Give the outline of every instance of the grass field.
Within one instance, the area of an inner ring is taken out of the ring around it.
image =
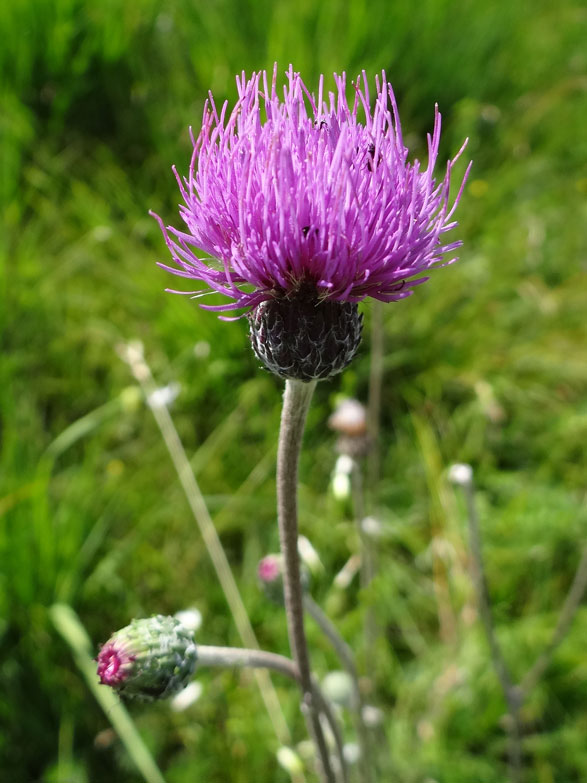
[[[463,501],[445,475],[452,462],[469,462],[475,470],[489,584],[499,639],[514,676],[520,679],[549,639],[587,538],[587,287],[587,9],[581,0],[504,2],[279,0],[254,2],[187,0],[85,3],[80,0],[13,0],[0,8],[0,193],[4,226],[0,236],[0,779],[9,783],[132,783],[143,779],[87,683],[53,619],[55,603],[74,608],[94,647],[132,617],[196,606],[204,618],[197,639],[206,644],[239,644],[237,632],[155,421],[117,347],[139,338],[158,384],[181,384],[171,412],[224,546],[261,645],[287,654],[287,633],[280,609],[267,604],[256,586],[256,561],[276,546],[274,466],[282,384],[256,366],[243,322],[224,324],[186,298],[163,293],[174,281],[155,265],[168,255],[150,208],[177,225],[177,191],[170,164],[186,172],[191,154],[188,126],[198,128],[207,91],[234,100],[236,72],[291,63],[314,86],[320,73],[385,70],[398,96],[404,131],[415,156],[424,155],[436,101],[444,117],[442,156],[452,157],[466,135],[474,167],[460,209],[461,261],[439,272],[409,300],[384,307],[385,350],[379,476],[366,497],[368,511],[383,523],[378,575],[369,591],[337,588],[332,579],[357,548],[350,502],[336,500],[327,489],[336,457],[327,419],[339,394],[368,400],[371,305],[365,304],[366,336],[358,360],[337,380],[319,385],[309,421],[301,467],[301,527],[323,560],[314,593],[373,676],[373,702],[383,710],[381,780],[408,783],[501,783],[507,778],[505,706],[474,604]],[[168,783],[285,782],[290,776],[276,763],[277,740],[250,675],[203,671],[203,696],[182,713],[166,705],[130,706],[131,717]],[[578,783],[587,779],[586,607],[582,605],[569,632],[522,709],[525,783]],[[274,679],[295,742],[305,736],[294,687]],[[321,675],[336,661],[314,627],[310,629],[314,665]],[[381,630],[375,651],[364,649],[361,616],[370,605]]]

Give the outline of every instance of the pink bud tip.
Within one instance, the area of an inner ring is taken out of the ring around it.
[[[275,555],[268,555],[259,562],[258,569],[258,577],[263,582],[272,582],[280,576],[281,569],[279,557]]]
[[[129,668],[135,658],[131,655],[122,647],[118,646],[111,642],[107,642],[100,650],[96,659],[98,664],[97,671],[101,684],[108,685],[114,688],[126,679]]]

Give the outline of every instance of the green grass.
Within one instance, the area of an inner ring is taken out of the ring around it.
[[[377,702],[384,708],[390,752],[382,780],[501,783],[505,776],[504,708],[480,628],[466,613],[472,599],[463,508],[446,481],[446,466],[466,460],[476,468],[489,578],[500,635],[515,674],[521,675],[550,634],[585,538],[586,394],[587,135],[587,15],[580,0],[481,3],[438,0],[388,2],[202,2],[15,0],[0,9],[0,197],[4,220],[0,240],[0,769],[8,783],[128,783],[141,780],[51,622],[49,608],[57,601],[73,606],[96,645],[134,616],[198,606],[205,619],[199,635],[204,643],[237,643],[236,633],[160,437],[115,349],[119,342],[140,337],[158,381],[182,383],[173,414],[222,537],[262,645],[286,652],[284,619],[256,592],[255,561],[276,546],[273,461],[281,385],[256,367],[242,323],[224,324],[186,299],[162,293],[170,279],[154,263],[167,254],[149,208],[176,222],[177,189],[169,166],[186,170],[190,155],[187,125],[198,126],[208,88],[218,99],[235,97],[234,74],[250,68],[294,65],[312,85],[320,72],[385,69],[396,89],[409,145],[420,155],[437,100],[444,117],[443,155],[450,156],[468,134],[475,165],[459,214],[464,245],[459,264],[439,272],[409,300],[385,309],[386,354],[381,446],[383,473],[368,502],[388,531],[380,547],[381,572],[369,595],[337,590],[331,579],[357,545],[349,511],[326,493],[335,457],[326,419],[339,391],[367,399],[369,332],[359,358],[339,380],[319,386],[302,457],[301,520],[326,567],[314,590],[363,660],[361,608],[372,601],[383,631],[376,657]],[[203,697],[185,713],[173,714],[165,704],[130,711],[168,783],[288,780],[275,761],[276,744],[252,681],[229,673],[205,673]],[[587,717],[582,611],[526,709],[526,781],[583,781],[587,774],[584,739]],[[441,642],[432,563],[431,535],[444,546],[451,613],[457,630],[453,645]],[[297,740],[305,736],[294,691],[276,681]],[[318,670],[334,664],[330,652],[311,629]],[[257,481],[244,483],[257,464]]]

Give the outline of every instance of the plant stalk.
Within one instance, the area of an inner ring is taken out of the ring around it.
[[[350,676],[353,686],[353,701],[352,708],[356,733],[360,749],[360,771],[362,783],[371,783],[372,778],[369,764],[370,752],[368,732],[362,718],[363,701],[359,685],[359,677],[353,653],[351,648],[340,635],[335,625],[312,598],[307,594],[303,598],[305,611],[314,620],[331,644],[342,666]]]
[[[268,669],[281,674],[299,683],[300,679],[298,668],[292,660],[284,656],[262,650],[227,647],[203,645],[197,645],[197,659],[198,667],[207,666],[222,668],[241,668]],[[340,731],[330,705],[324,696],[316,680],[312,677],[312,686],[313,696],[320,710],[326,719],[335,741],[340,761],[343,778],[343,783],[347,783],[346,768],[344,764],[343,744]]]
[[[288,379],[285,386],[277,458],[277,506],[280,544],[284,562],[284,595],[289,639],[292,655],[299,672],[299,682],[302,695],[302,707],[318,751],[323,779],[329,783],[336,783],[319,717],[319,706],[315,699],[307,644],[304,626],[303,595],[301,584],[298,548],[297,488],[299,459],[306,417],[317,381],[306,383],[298,380]]]

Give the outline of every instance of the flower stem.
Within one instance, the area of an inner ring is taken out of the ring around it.
[[[221,668],[260,668],[273,670],[295,681],[299,680],[297,667],[290,659],[280,655],[262,650],[204,645],[197,644],[197,662],[198,668],[202,666],[209,666]]]
[[[281,674],[299,683],[300,679],[298,668],[292,660],[284,656],[262,650],[202,645],[197,645],[197,659],[198,667],[207,666],[222,668],[239,668],[268,669]],[[343,744],[341,734],[330,705],[324,696],[317,682],[313,677],[312,682],[313,698],[326,719],[336,744],[343,776],[343,783],[348,781],[344,764]]]
[[[353,459],[351,478],[352,495],[355,520],[361,547],[361,567],[360,582],[362,590],[368,590],[375,576],[375,555],[372,537],[366,533],[363,527],[363,521],[365,517],[365,501],[363,477],[360,463],[355,459]],[[377,625],[374,608],[369,600],[365,609],[364,627],[365,645],[365,663],[369,671],[373,671],[369,658],[370,654],[374,651],[378,636]]]
[[[307,383],[297,380],[287,379],[283,401],[277,461],[277,507],[280,542],[284,563],[284,594],[289,638],[292,655],[298,669],[303,706],[313,738],[317,746],[322,768],[323,779],[329,783],[336,783],[319,717],[319,705],[316,704],[304,625],[303,602],[298,551],[297,490],[298,464],[307,412],[317,381]]]
[[[371,754],[369,746],[369,738],[362,718],[363,701],[359,685],[359,677],[352,650],[346,642],[340,635],[336,627],[310,595],[306,594],[303,599],[306,612],[316,623],[330,642],[338,657],[342,666],[350,676],[353,686],[353,709],[355,728],[361,752],[360,761],[361,779],[362,783],[370,783],[372,779],[369,761]]]

